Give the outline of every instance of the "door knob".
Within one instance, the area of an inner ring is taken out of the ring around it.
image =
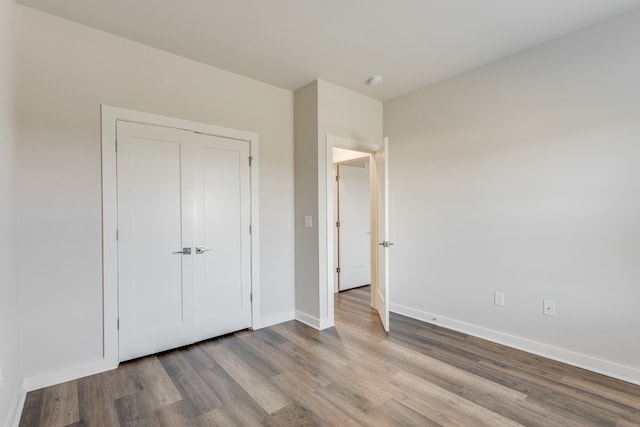
[[[196,254],[201,254],[208,251],[212,251],[212,248],[208,248],[203,246],[196,246]]]
[[[183,251],[177,251],[173,252],[173,254],[177,254],[190,255],[191,253],[191,249],[190,247],[186,247],[181,250]]]

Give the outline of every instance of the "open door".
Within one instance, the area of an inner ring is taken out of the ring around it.
[[[354,165],[343,164],[337,166],[337,202],[338,212],[336,226],[338,237],[337,241],[339,290],[341,291],[371,284],[371,257],[370,220],[371,214],[370,191],[370,176],[369,159],[367,158],[365,163]]]
[[[377,234],[379,242],[378,250],[376,298],[376,307],[385,331],[389,332],[389,254],[390,246],[394,245],[389,240],[389,185],[388,162],[388,138],[385,137],[382,150],[376,154],[377,184],[378,192],[377,199],[378,203],[377,214]]]

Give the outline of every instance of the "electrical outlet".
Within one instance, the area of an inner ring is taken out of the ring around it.
[[[550,300],[545,300],[547,299],[543,300],[543,314],[545,315],[552,316],[556,316],[556,301]]]
[[[503,292],[499,292],[497,291],[495,292],[494,293],[494,304],[500,306],[504,306],[505,304],[505,296]]]

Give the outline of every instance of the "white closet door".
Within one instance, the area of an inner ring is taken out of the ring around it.
[[[118,173],[119,357],[122,361],[185,345],[251,326],[250,237],[249,230],[250,214],[249,143],[165,127],[118,122]]]
[[[197,146],[195,173],[199,197],[198,204],[203,209],[198,209],[199,218],[196,233],[199,237],[196,250],[197,274],[196,301],[196,341],[251,327],[250,238],[250,201],[249,142],[239,141],[195,134]]]
[[[193,319],[193,256],[179,253],[185,247],[190,247],[190,242],[183,240],[183,230],[190,228],[189,221],[183,220],[183,209],[188,208],[182,200],[182,177],[188,167],[182,155],[184,141],[188,137],[187,132],[168,128],[127,123],[118,123],[117,161],[118,173],[118,257],[119,299],[119,344],[120,360],[126,360],[187,344],[192,341]]]

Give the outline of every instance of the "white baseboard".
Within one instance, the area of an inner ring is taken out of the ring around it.
[[[334,322],[329,319],[319,319],[315,317],[300,311],[296,311],[295,316],[295,320],[296,320],[318,330],[323,330],[334,326]]]
[[[113,369],[117,368],[117,363],[111,363],[104,359],[97,360],[66,368],[42,374],[30,376],[25,378],[23,384],[23,389],[27,392],[73,380]]]
[[[437,325],[521,350],[598,373],[634,384],[640,385],[640,369],[622,365],[565,349],[523,338],[438,315],[398,304],[390,303],[390,311],[428,323]]]
[[[317,329],[322,330],[327,329],[335,326],[334,321],[329,319],[320,319],[319,324],[319,328]]]
[[[256,330],[268,327],[275,325],[293,320],[297,317],[295,312],[289,312],[287,313],[281,313],[274,315],[270,316],[262,317],[253,325],[253,329]]]
[[[296,311],[295,314],[295,320],[296,320],[307,325],[308,326],[312,327],[312,328],[320,330],[320,320],[317,318],[306,313],[300,311]]]
[[[13,414],[10,415],[8,421],[11,424],[7,424],[7,427],[11,426],[12,427],[19,427],[19,425],[24,406],[27,392],[25,391],[23,386],[15,406]]]

